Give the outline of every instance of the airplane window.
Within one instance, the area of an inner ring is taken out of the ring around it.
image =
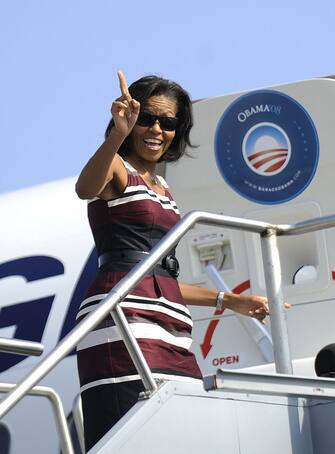
[[[10,433],[8,428],[5,424],[1,423],[0,424],[0,454],[9,454],[10,452]]]
[[[301,267],[295,272],[295,273],[293,277],[293,284],[300,284],[304,283],[308,281],[314,281],[317,279],[318,275],[316,267],[312,265],[305,265]]]

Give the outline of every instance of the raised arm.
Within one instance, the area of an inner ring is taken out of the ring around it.
[[[126,80],[122,72],[118,71],[117,73],[119,80],[121,96],[114,101],[111,108],[111,111],[115,125],[107,138],[88,162],[83,169],[76,184],[76,191],[78,196],[83,199],[89,199],[99,195],[103,192],[107,184],[112,181],[115,177],[119,177],[118,180],[125,180],[126,185],[126,173],[121,161],[116,154],[124,140],[130,133],[136,123],[140,109],[140,103],[131,98],[127,85]]]

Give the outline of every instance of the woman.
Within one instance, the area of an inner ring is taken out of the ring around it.
[[[154,76],[145,77],[135,82],[128,88],[123,73],[118,71],[121,95],[112,105],[112,119],[107,128],[104,142],[84,168],[77,182],[76,191],[80,198],[89,199],[88,214],[99,257],[99,272],[80,308],[77,318],[78,322],[97,305],[114,285],[159,241],[180,218],[178,210],[165,181],[155,173],[157,161],[175,161],[181,157],[190,141],[189,135],[192,124],[191,102],[187,93],[176,83]],[[128,295],[121,305],[155,378],[189,381],[202,379],[194,356],[190,351],[192,322],[186,305],[200,305],[221,308],[228,308],[245,315],[251,315],[262,321],[268,313],[267,298],[253,295],[239,295],[190,286],[177,281],[177,262],[173,251]],[[136,401],[143,387],[110,315],[106,320],[84,339],[78,347],[78,362],[83,406],[86,448],[90,449],[128,410]]]

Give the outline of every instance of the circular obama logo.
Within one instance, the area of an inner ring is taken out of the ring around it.
[[[215,150],[217,165],[224,179],[234,190],[244,197],[255,202],[265,204],[276,204],[285,202],[294,198],[304,191],[311,181],[316,171],[319,155],[319,144],[316,129],[310,116],[302,106],[292,98],[279,92],[268,90],[262,90],[243,95],[233,102],[224,112],[218,123],[215,138]]]

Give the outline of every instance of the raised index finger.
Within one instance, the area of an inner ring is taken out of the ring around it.
[[[123,71],[118,70],[117,73],[119,80],[120,89],[122,94],[127,100],[131,99],[131,97],[129,93],[127,83],[124,74],[121,72]]]

